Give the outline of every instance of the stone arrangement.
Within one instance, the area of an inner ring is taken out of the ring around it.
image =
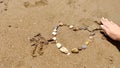
[[[64,24],[60,22],[57,26],[54,27],[52,34],[52,38],[47,41],[50,42],[54,42],[54,43],[59,50],[63,53],[67,55],[70,55],[72,53],[80,53],[78,52],[87,48],[87,47],[93,40],[95,33],[94,31],[98,30],[102,30],[100,29],[95,29],[91,31],[86,27],[76,27],[72,25]],[[90,32],[89,36],[89,40],[88,40],[84,43],[82,43],[84,44],[80,46],[82,47],[76,48],[71,49],[71,51],[70,51],[60,43],[57,41],[57,36],[58,34],[57,33],[59,28],[61,28],[62,27],[68,27],[70,29],[74,31],[85,30]]]
[[[44,46],[49,44],[52,43],[56,45],[56,46],[59,50],[61,52],[67,55],[70,55],[72,53],[79,53],[81,51],[86,49],[91,42],[93,42],[94,37],[95,33],[95,31],[100,30],[102,30],[100,28],[92,29],[94,30],[89,30],[89,28],[85,26],[81,27],[76,27],[72,25],[64,24],[61,22],[59,23],[57,23],[59,24],[55,26],[52,33],[52,38],[48,39],[48,40],[43,37],[40,33],[34,36],[35,37],[29,40],[33,43],[32,46],[36,46],[35,47],[32,54],[33,56],[33,57],[38,55],[42,55],[44,52],[43,53],[43,48]],[[59,42],[57,41],[57,37],[58,33],[57,33],[59,28],[63,28],[61,27],[68,27],[70,30],[75,31],[85,30],[89,32],[89,35],[88,40],[87,40],[81,45],[79,46],[81,47],[70,49],[72,50],[69,50],[65,47]]]

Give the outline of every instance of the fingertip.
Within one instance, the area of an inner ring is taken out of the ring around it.
[[[103,25],[100,25],[103,30],[105,30],[107,28]]]
[[[100,24],[101,28],[105,28],[103,27],[105,26],[101,25]]]

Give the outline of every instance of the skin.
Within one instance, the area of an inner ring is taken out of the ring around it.
[[[103,17],[102,19],[101,17],[101,23],[102,23],[101,27],[108,36],[114,40],[119,41],[120,41],[120,27],[116,24],[111,21],[110,21],[107,19]]]

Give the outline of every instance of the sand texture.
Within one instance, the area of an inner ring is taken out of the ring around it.
[[[35,38],[34,36],[40,33],[42,35],[37,37],[43,41],[52,37],[51,32],[52,34],[53,28],[53,27],[57,25],[59,21],[61,21],[66,24],[71,24],[77,26],[85,26],[89,27],[90,30],[92,30],[99,27],[100,26],[94,22],[96,21],[100,21],[100,18],[103,17],[108,18],[108,19],[113,21],[117,24],[120,25],[120,0],[0,0],[0,68],[120,68],[120,43],[104,37],[99,31],[96,31],[95,35],[94,40],[86,49],[77,54],[70,54],[69,56],[64,54],[60,52],[54,44],[48,44],[46,41],[42,47],[39,43],[35,43],[35,44],[39,46],[38,48],[43,48],[35,57],[31,56],[33,55],[33,51],[35,47],[30,45],[33,45],[30,40],[31,38]],[[61,28],[60,27],[57,38],[59,42],[70,50],[73,48],[81,46],[88,38],[89,34],[89,32],[85,31],[75,31],[77,32],[72,31],[65,27]]]

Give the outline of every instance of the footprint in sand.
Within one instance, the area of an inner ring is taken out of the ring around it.
[[[8,4],[9,0],[0,0],[0,13],[1,13],[8,10]]]
[[[34,4],[30,3],[29,1],[25,2],[24,3],[24,7],[28,8],[35,7],[48,5],[48,1],[46,0],[40,0],[38,1],[34,1]]]

